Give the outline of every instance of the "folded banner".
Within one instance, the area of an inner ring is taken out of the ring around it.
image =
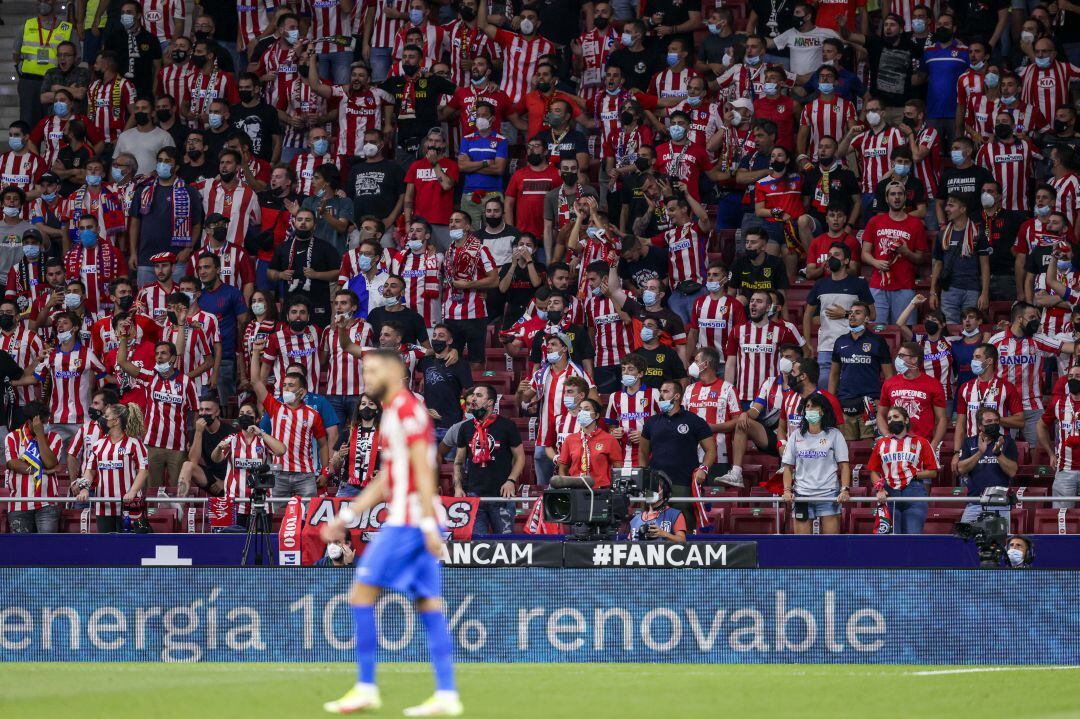
[[[352,501],[348,498],[321,496],[309,500],[301,537],[302,564],[307,565],[312,564],[325,554],[325,545],[320,536],[321,527],[335,518],[343,502]],[[460,541],[466,541],[472,538],[479,502],[479,498],[469,497],[458,498],[442,496],[441,500],[445,509],[447,538]],[[388,508],[386,502],[377,504],[369,511],[359,515],[354,523],[348,527],[354,548],[359,555],[363,550],[363,543],[371,540],[371,535],[380,528],[385,520]]]
[[[750,568],[757,567],[757,544],[753,542],[691,542],[687,543],[649,542],[570,542],[563,543],[563,566],[570,568],[616,567],[641,568]]]
[[[457,542],[446,543],[442,559],[444,566],[467,567],[520,567],[524,566],[543,567],[563,567],[563,544],[557,541],[545,542],[513,541],[491,541]]]

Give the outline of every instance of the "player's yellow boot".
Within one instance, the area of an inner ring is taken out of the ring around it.
[[[325,711],[336,714],[348,714],[368,710],[377,710],[381,708],[382,704],[377,687],[369,685],[356,684],[339,700],[324,703],[323,707]]]
[[[403,713],[408,717],[439,717],[443,716],[454,717],[462,716],[464,710],[463,705],[456,692],[436,692],[433,696],[418,706],[406,708]]]

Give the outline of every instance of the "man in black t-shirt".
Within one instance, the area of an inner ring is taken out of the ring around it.
[[[309,209],[300,209],[293,218],[294,237],[278,246],[275,251],[268,270],[268,278],[274,282],[282,282],[286,285],[283,300],[286,304],[295,293],[308,297],[312,304],[311,321],[322,329],[330,323],[330,284],[336,282],[336,275],[340,267],[341,258],[336,249],[328,243],[313,236],[316,215]]]
[[[533,365],[539,365],[543,360],[547,339],[556,332],[567,335],[571,342],[570,354],[572,361],[580,365],[591,375],[595,356],[595,350],[589,333],[583,325],[564,322],[567,305],[567,296],[560,292],[553,291],[548,301],[548,323],[542,330],[535,333],[532,338],[529,359]]]
[[[631,290],[639,292],[648,280],[655,279],[666,285],[668,270],[668,253],[664,249],[654,245],[645,240],[631,235],[624,237],[621,252],[621,260],[618,264],[618,275],[620,279],[631,282]]]
[[[788,288],[788,280],[783,260],[778,256],[766,254],[765,249],[768,240],[766,231],[760,227],[754,227],[747,230],[745,235],[746,249],[745,254],[737,258],[732,266],[732,279],[729,286],[732,290],[747,297],[755,291],[769,291]]]
[[[374,153],[353,162],[343,190],[354,201],[354,218],[362,218],[369,215],[378,218],[385,227],[392,227],[402,211],[405,191],[404,171],[400,164],[384,158],[383,151],[384,142],[382,133],[375,129],[367,129],[364,136],[365,156],[368,148]]]
[[[382,326],[389,321],[397,322],[402,327],[402,341],[408,345],[418,344],[428,346],[428,333],[424,320],[416,310],[406,306],[404,292],[405,283],[403,278],[398,275],[390,274],[381,288],[385,303],[368,312],[367,320],[375,337],[379,336]]]
[[[630,37],[631,43],[618,48],[608,58],[607,65],[619,67],[625,80],[625,89],[635,88],[642,91],[648,91],[652,77],[660,68],[660,55],[643,44],[647,33],[645,23],[637,18],[626,23],[623,29],[622,37]]]
[[[424,51],[416,45],[406,45],[402,53],[401,67],[404,75],[388,78],[380,87],[394,98],[398,128],[397,144],[411,157],[415,157],[421,141],[430,128],[439,126],[441,122],[438,116],[441,95],[453,95],[457,89],[456,85],[447,79],[437,75],[423,75],[420,71]]]
[[[280,154],[283,132],[276,110],[262,100],[261,93],[261,84],[257,75],[245,72],[238,77],[238,91],[241,103],[230,108],[230,122],[234,130],[245,134],[252,139],[252,155],[266,161],[274,161]]]
[[[220,405],[216,394],[208,394],[200,399],[197,418],[195,422],[187,459],[180,473],[179,482],[179,496],[186,496],[188,487],[193,484],[212,496],[221,496],[229,467],[229,459],[224,459],[220,462],[213,462],[212,455],[215,449],[223,440],[237,431],[232,424],[222,421]]]
[[[647,317],[641,324],[639,338],[642,344],[630,354],[641,357],[646,366],[642,379],[645,385],[659,390],[664,381],[673,380],[683,383],[687,376],[685,367],[677,352],[671,347],[660,343],[662,327],[660,321],[654,317]]]
[[[454,496],[514,497],[526,461],[518,428],[511,420],[494,413],[497,394],[489,385],[477,385],[467,398],[467,405],[474,418],[472,422],[466,421],[458,435],[458,450],[453,470]],[[511,503],[480,503],[474,530],[474,534],[509,534],[513,528],[515,505]]]
[[[701,27],[701,12],[700,7],[695,7],[684,0],[647,0],[642,14],[647,24],[651,25],[659,38],[661,46],[665,47],[673,39],[679,39],[683,41],[686,48],[693,48],[694,30]],[[664,28],[661,36],[660,28]]]
[[[423,377],[423,395],[429,411],[434,411],[438,416],[433,416],[437,437],[440,441],[448,428],[462,419],[460,400],[463,391],[473,385],[472,371],[468,362],[458,361],[451,365],[446,365],[446,359],[452,348],[453,336],[449,328],[442,324],[436,324],[433,329],[431,346],[434,354],[421,359],[417,366]]]
[[[975,217],[983,208],[980,200],[981,188],[984,183],[993,179],[991,173],[984,167],[973,162],[976,147],[968,137],[957,137],[951,142],[950,158],[953,165],[942,170],[938,185],[938,197],[932,210],[937,212],[938,222],[942,226],[945,222],[944,208],[945,200],[949,194],[961,194],[967,197],[970,217]]]

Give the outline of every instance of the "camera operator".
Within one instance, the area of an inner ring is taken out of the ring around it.
[[[962,475],[966,476],[965,481],[969,496],[978,498],[988,487],[997,486],[1008,487],[1018,468],[1018,449],[1012,437],[1001,431],[1001,415],[995,408],[984,407],[975,415],[979,434],[965,439],[962,445],[957,470]],[[1009,507],[984,509],[978,502],[971,502],[966,506],[960,522],[969,523],[975,520],[983,510],[994,512],[1009,520],[1010,512]]]
[[[326,548],[325,555],[315,562],[313,566],[322,567],[352,567],[355,559],[355,552],[352,547],[348,535],[344,538],[327,544]]]
[[[497,394],[492,386],[480,384],[472,388],[468,401],[471,418],[462,427],[457,435],[456,452],[453,471],[454,496],[493,497],[513,498],[516,493],[517,484],[525,465],[524,450],[518,428],[511,420],[496,413]],[[479,505],[474,530],[475,534],[508,534],[512,532],[517,506],[510,502],[486,502]]]
[[[657,491],[647,507],[638,511],[630,521],[628,537],[631,541],[660,540],[683,543],[686,539],[686,522],[681,510],[667,506],[671,485],[670,479],[661,473],[659,480]]]
[[[562,442],[558,458],[558,474],[566,476],[587,476],[592,478],[596,489],[610,487],[612,467],[622,465],[623,451],[621,444],[601,426],[602,409],[599,402],[591,398],[586,398],[580,401],[580,408],[577,414],[577,423],[579,430],[568,435]]]
[[[235,500],[249,498],[251,494],[249,479],[253,472],[266,464],[271,456],[280,457],[286,453],[286,445],[258,427],[256,405],[250,401],[240,405],[236,431],[228,435],[214,446],[209,458],[211,463],[227,463],[224,486],[219,492]],[[250,504],[243,503],[237,505],[237,523],[247,528],[250,515]],[[212,488],[206,491],[214,497]]]
[[[1014,535],[1009,537],[1006,546],[1007,568],[1016,569],[1027,569],[1031,568],[1034,557],[1034,549],[1032,540],[1026,536],[1020,535]]]

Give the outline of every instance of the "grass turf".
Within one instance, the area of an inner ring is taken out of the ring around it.
[[[709,716],[798,719],[880,716],[913,719],[924,717],[966,717],[1022,719],[1080,717],[1079,667],[971,667],[770,665],[556,664],[465,664],[456,668],[467,717],[509,719],[634,719],[662,714],[670,717]],[[272,664],[0,663],[0,715],[6,719],[79,719],[131,717],[212,719],[242,717],[263,719],[325,716],[320,704],[343,693],[354,679],[354,668],[347,664]],[[421,701],[432,692],[432,678],[425,664],[382,664],[378,670],[384,706],[374,717],[401,717],[401,708]]]

